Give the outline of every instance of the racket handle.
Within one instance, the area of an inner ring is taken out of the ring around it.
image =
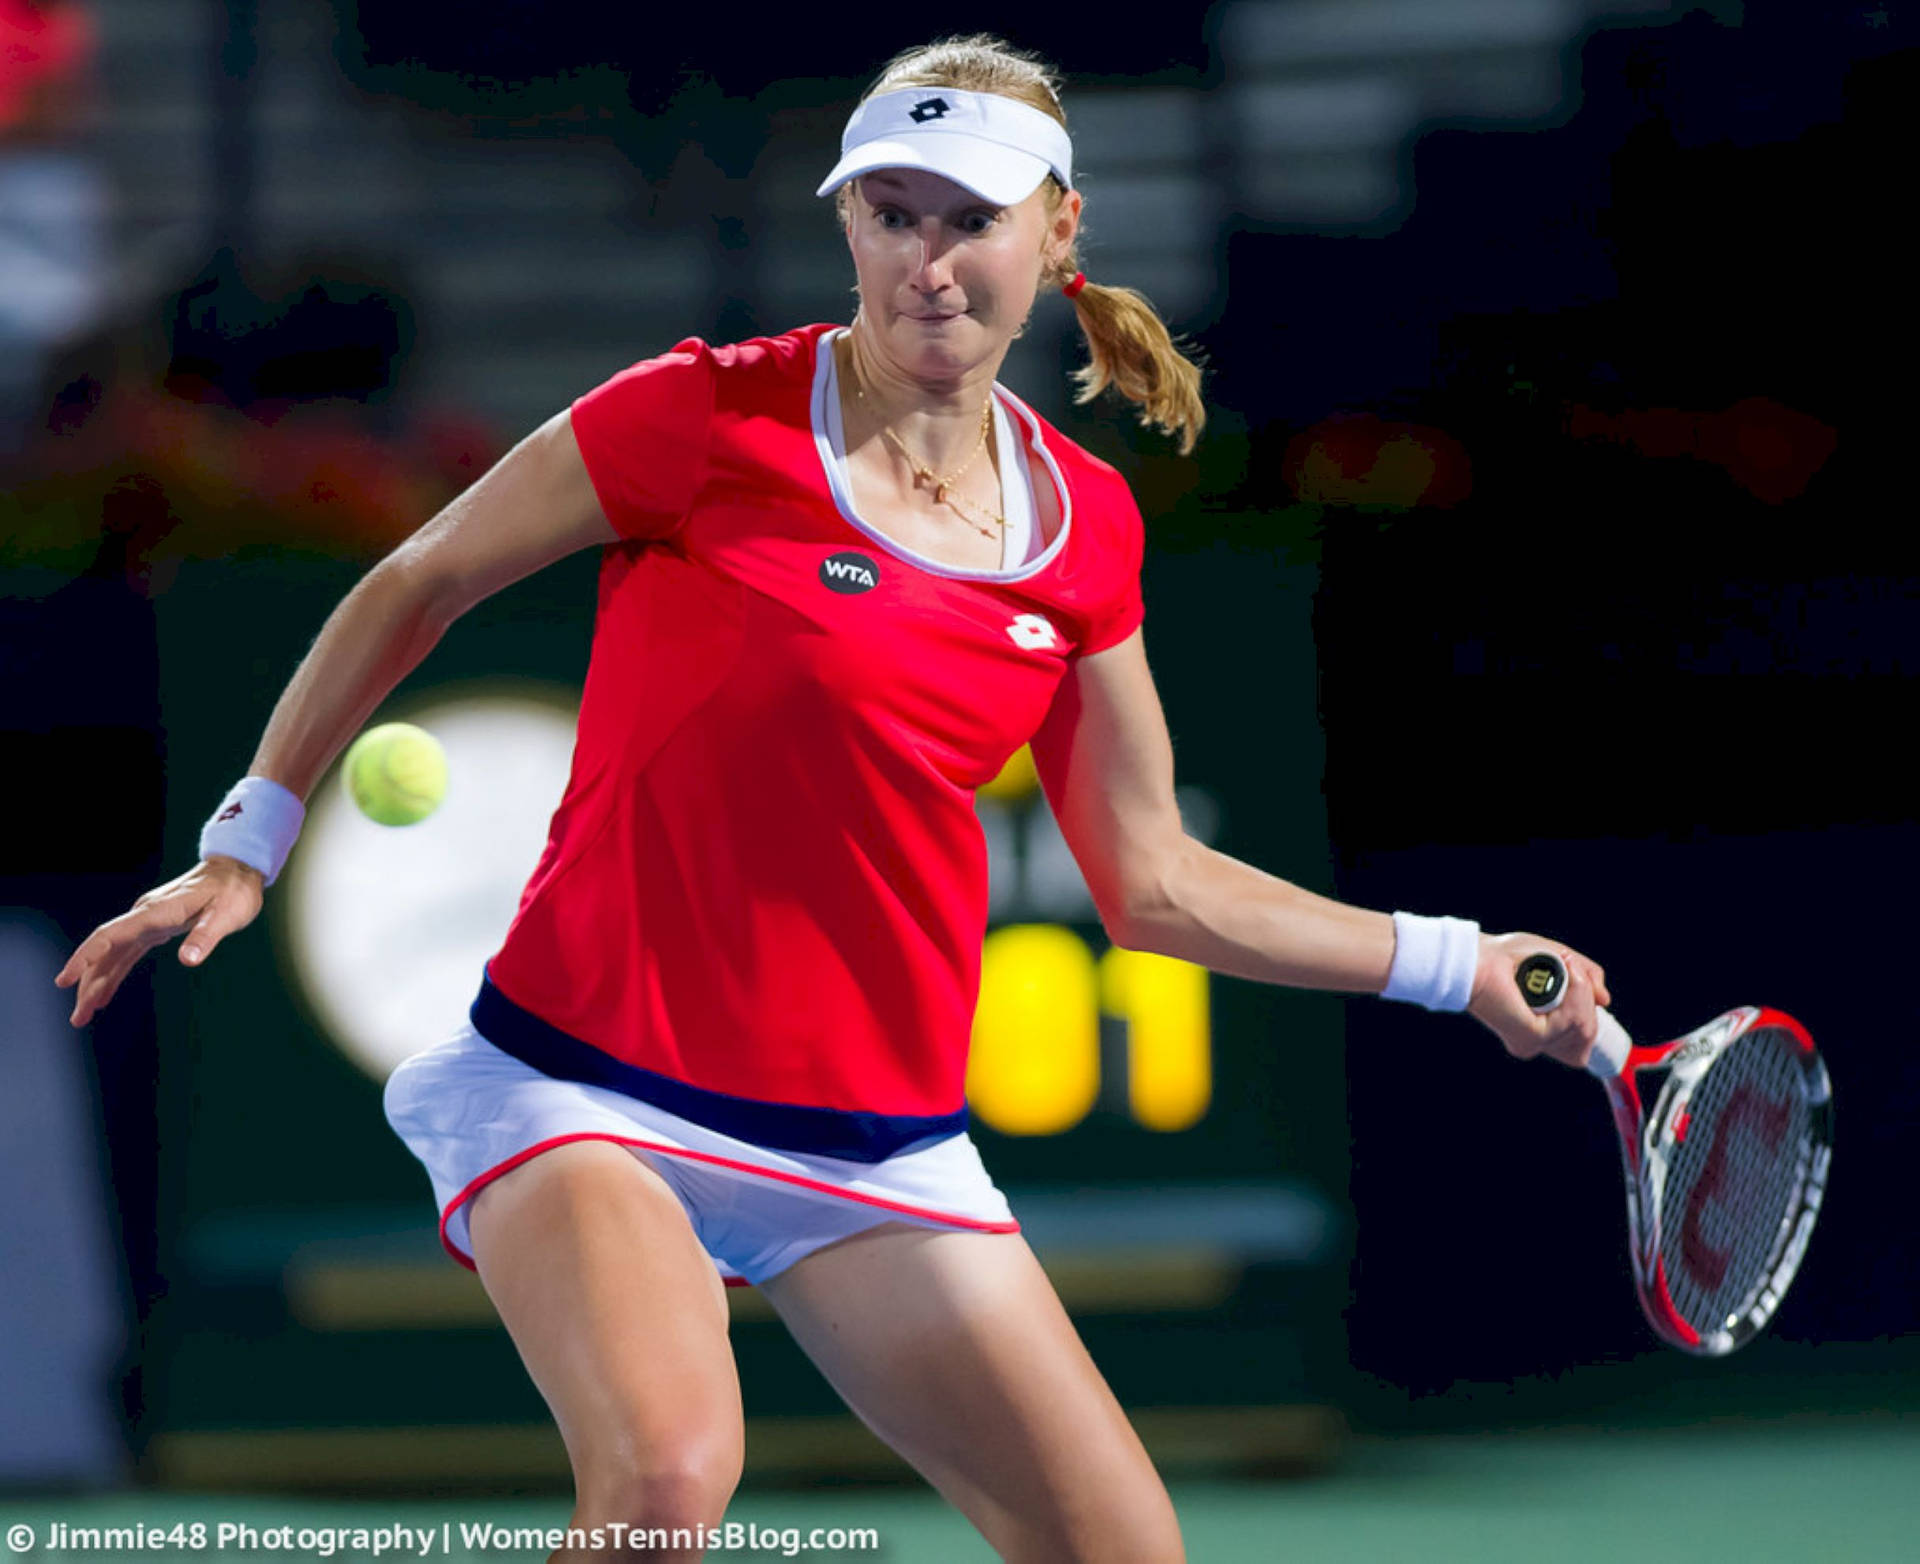
[[[1564,963],[1556,954],[1542,951],[1526,957],[1516,969],[1516,982],[1529,1008],[1542,1015],[1557,1008],[1567,993],[1568,976]],[[1625,1067],[1632,1039],[1606,1008],[1597,1007],[1599,1031],[1587,1065],[1588,1072],[1601,1079],[1610,1079],[1619,1075]]]

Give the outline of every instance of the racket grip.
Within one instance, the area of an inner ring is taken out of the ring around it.
[[[1537,1013],[1547,1013],[1557,1008],[1567,992],[1568,977],[1564,963],[1556,954],[1542,951],[1525,958],[1516,969],[1516,982],[1526,1003]],[[1617,1077],[1625,1067],[1631,1046],[1631,1039],[1619,1022],[1604,1007],[1597,1007],[1599,1030],[1586,1067],[1591,1074],[1603,1080]]]

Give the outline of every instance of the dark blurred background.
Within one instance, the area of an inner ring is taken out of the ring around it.
[[[1920,1354],[1920,1262],[1905,1136],[1920,1102],[1902,908],[1917,854],[1903,733],[1920,667],[1910,509],[1912,296],[1897,259],[1913,150],[1915,15],[1903,5],[1637,4],[1581,0],[1224,0],[1091,25],[1083,8],[975,7],[952,25],[996,31],[1065,67],[1094,279],[1140,286],[1206,359],[1212,424],[1186,461],[1114,405],[1072,406],[1064,373],[1080,361],[1069,309],[1044,299],[1002,378],[1132,480],[1149,520],[1148,635],[1195,827],[1231,853],[1343,899],[1553,933],[1603,961],[1628,1029],[1666,1037],[1741,1002],[1789,1009],[1821,1040],[1836,1083],[1839,1155],[1820,1233],[1770,1336],[1724,1363],[1659,1350],[1633,1307],[1612,1133],[1592,1084],[1547,1065],[1517,1065],[1469,1020],[1213,979],[1205,1107],[1171,1130],[1127,1108],[1125,1018],[1103,1019],[1101,1101],[1055,1133],[980,1135],[1106,1373],[1169,1470],[1327,1471],[1361,1438],[1426,1429],[1775,1418],[1801,1408],[1910,1409]],[[436,1253],[426,1180],[380,1119],[377,1081],[328,1008],[311,915],[276,908],[204,973],[144,969],[88,1033],[70,1034],[49,982],[75,939],[191,860],[195,837],[328,610],[367,567],[572,396],[690,333],[720,340],[849,316],[851,272],[818,181],[856,97],[892,52],[925,39],[878,6],[755,13],[339,0],[0,0],[0,729],[13,796],[0,863],[1,1166],[0,1243],[15,1320],[0,1372],[42,1390],[0,1401],[0,1482],[279,1484],[554,1482],[557,1446],[478,1289]],[[398,714],[509,678],[577,692],[591,624],[593,560],[574,559],[474,611],[395,698]],[[737,1298],[736,1339],[766,1479],[885,1474],[772,1320]],[[1100,951],[1099,928],[1030,790],[986,801],[999,922],[1055,921]]]

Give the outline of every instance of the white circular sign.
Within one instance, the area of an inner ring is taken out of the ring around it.
[[[444,804],[426,820],[406,827],[382,827],[363,816],[348,797],[336,767],[316,790],[296,849],[281,880],[286,943],[306,1001],[334,1041],[367,1073],[382,1082],[404,1058],[446,1039],[463,1023],[480,984],[485,962],[498,950],[546,841],[550,818],[566,787],[575,735],[577,693],[521,687],[445,696],[394,714],[432,733],[446,751],[450,784]]]

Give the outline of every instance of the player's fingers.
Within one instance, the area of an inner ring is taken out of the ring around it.
[[[56,987],[64,989],[70,987],[75,989],[75,1005],[69,1019],[71,1024],[78,1025],[84,1024],[82,1012],[86,997],[86,979],[96,964],[96,954],[88,948],[93,941],[91,936],[76,948],[55,978]]]
[[[96,1012],[111,999],[131,971],[159,941],[160,937],[138,937],[129,934],[110,946],[88,967],[76,992],[76,999]]]
[[[110,987],[103,993],[101,984],[95,980],[82,983],[77,990],[74,1008],[69,1017],[70,1026],[84,1027],[112,995]]]
[[[77,947],[55,979],[57,988],[76,988],[74,1024],[84,1024],[81,1012],[103,966],[111,960],[116,948],[116,936],[110,932],[112,925],[103,925]]]
[[[1578,951],[1568,948],[1565,952],[1565,962],[1571,979],[1578,975],[1593,991],[1596,1003],[1602,1006],[1611,1006],[1611,996],[1607,987],[1604,969],[1599,964]]]
[[[85,1026],[111,999],[125,975],[124,967],[94,966],[81,977],[76,989],[75,1004],[69,1019],[72,1026]]]
[[[1598,1017],[1595,990],[1580,961],[1570,961],[1568,965],[1568,985],[1566,999],[1557,1012],[1560,1024],[1555,1036],[1544,1051],[1557,1060],[1568,1065],[1584,1068],[1598,1036]]]
[[[92,932],[75,947],[54,980],[57,987],[65,988],[73,986],[83,978],[88,970],[99,958],[107,943],[106,934],[107,926],[103,925]]]
[[[62,987],[75,987],[75,1007],[69,1018],[72,1025],[83,1026],[109,1002],[131,968],[151,950],[191,924],[210,897],[209,892],[183,889],[145,896],[130,911],[100,926],[77,948],[55,981]]]
[[[102,1010],[107,1006],[117,992],[123,973],[110,980],[100,980],[84,986],[70,1019],[70,1025],[83,1028]]]
[[[201,964],[226,936],[251,920],[225,900],[216,898],[201,914],[188,930],[180,952],[181,963],[191,966]]]

